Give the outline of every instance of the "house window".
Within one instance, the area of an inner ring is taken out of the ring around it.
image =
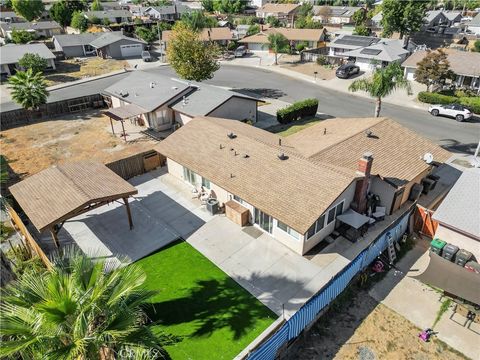
[[[196,184],[196,173],[191,170],[185,167],[183,167],[184,180],[188,181],[191,184],[195,186]]]
[[[237,202],[243,205],[245,203],[243,199],[236,195],[233,195],[233,199]]]
[[[282,222],[277,220],[277,227],[279,228],[290,235],[291,236],[298,240],[300,238],[300,234],[293,229],[288,226]]]
[[[328,220],[327,225],[334,221],[335,219],[335,209],[337,208],[333,207],[335,208],[331,208],[328,213]]]
[[[320,231],[324,228],[325,220],[325,214],[324,214],[310,227],[307,233],[307,239],[311,238],[314,235]]]
[[[336,208],[335,217],[336,217],[342,214],[343,212],[343,206],[344,202],[343,201],[337,205]]]
[[[208,189],[210,189],[210,181],[207,179],[203,177],[202,178],[202,186]]]

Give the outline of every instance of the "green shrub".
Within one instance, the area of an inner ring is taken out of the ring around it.
[[[313,116],[316,114],[318,107],[318,99],[304,99],[306,100],[296,102],[291,105],[277,111],[277,121],[282,124],[286,124],[303,118],[309,116]]]
[[[238,46],[237,42],[233,41],[232,41],[230,42],[229,42],[227,46],[227,50],[231,51],[235,50]]]
[[[418,100],[425,103],[434,104],[449,104],[454,103],[459,100],[458,99],[458,98],[454,96],[450,96],[437,93],[433,93],[424,91],[418,94]]]
[[[321,55],[319,56],[318,56],[316,61],[318,65],[327,65],[328,63],[328,61],[326,57],[327,56]]]
[[[473,90],[465,89],[467,90],[456,90],[454,93],[455,96],[460,97],[478,97],[477,92]]]
[[[480,114],[480,97],[476,96],[478,97],[461,97],[460,99],[460,103],[470,109],[473,113],[478,114]]]
[[[304,50],[305,48],[305,44],[301,43],[297,43],[295,47],[298,52],[300,52]]]

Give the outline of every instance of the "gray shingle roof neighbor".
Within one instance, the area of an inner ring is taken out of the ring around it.
[[[19,30],[27,30],[31,29],[33,30],[38,29],[36,30],[57,29],[61,29],[61,27],[57,22],[53,21],[41,21],[39,22],[31,22],[9,23],[0,23],[0,27],[5,31],[10,31],[14,29]]]
[[[346,52],[344,56],[349,56],[390,62],[400,60],[404,57],[402,56],[410,53],[405,49],[403,47],[403,40],[383,40],[378,43],[367,47]]]
[[[329,16],[340,17],[349,17],[353,16],[354,13],[360,9],[362,8],[360,7],[338,6],[313,6],[313,11],[315,15],[318,15],[323,8],[327,8],[331,11],[330,12]]]
[[[433,219],[446,226],[453,228],[480,240],[480,169],[475,168],[467,170],[462,174],[434,214]]]
[[[342,34],[330,42],[329,47],[347,49],[352,50],[369,46],[379,42],[381,40],[380,38],[364,36],[356,35],[350,35]]]
[[[480,26],[480,13],[476,15],[468,24],[470,26]]]
[[[49,50],[45,44],[41,43],[41,44],[12,45],[6,45],[1,48],[0,55],[0,64],[15,64],[27,53],[37,54],[43,58],[48,59],[56,59],[55,55]]]
[[[83,33],[79,34],[72,34],[56,35],[52,37],[63,47],[76,46],[87,45],[99,37],[103,35],[103,33]]]
[[[130,11],[126,10],[101,10],[99,11],[89,11],[85,12],[85,14],[88,18],[95,17],[102,19],[106,17],[118,17],[123,18],[128,17],[132,17],[133,15]]]
[[[146,44],[143,40],[133,38],[125,36],[120,31],[118,32],[112,32],[104,33],[100,36],[91,42],[90,41],[90,45],[96,48],[101,48],[109,45],[121,40],[129,40],[133,42],[141,43]]]
[[[150,11],[154,12],[158,12],[158,13],[163,15],[172,14],[176,14],[176,10],[174,5],[167,5],[163,6],[153,6],[142,8],[142,13],[150,12]]]
[[[119,98],[126,102],[137,105],[149,112],[154,110],[166,103],[170,102],[176,97],[187,93],[193,88],[187,84],[170,78],[165,76],[139,71],[135,71],[125,78],[105,89],[105,92]]]

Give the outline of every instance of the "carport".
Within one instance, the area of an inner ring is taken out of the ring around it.
[[[101,163],[90,161],[82,161],[60,164],[49,168],[29,177],[22,181],[10,187],[9,190],[32,223],[39,232],[50,231],[55,244],[59,248],[58,233],[67,220],[104,205],[122,200],[126,208],[130,229],[134,228],[128,200],[130,196],[137,194],[137,189]]]
[[[122,125],[122,134],[125,141],[127,141],[126,136],[127,135],[125,131],[124,122],[127,119],[133,119],[137,120],[140,115],[147,113],[146,110],[134,104],[129,104],[114,108],[111,108],[103,113],[109,117],[112,131],[113,135],[115,133],[113,125],[112,120],[120,121]]]

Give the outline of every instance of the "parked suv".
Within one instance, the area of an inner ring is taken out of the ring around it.
[[[234,52],[234,56],[237,57],[242,57],[246,54],[247,50],[245,46],[239,46]]]
[[[142,51],[141,56],[143,61],[146,62],[150,62],[152,61],[152,57],[149,51]]]
[[[472,112],[467,108],[461,105],[455,104],[448,105],[431,105],[428,110],[433,116],[440,116],[438,115],[455,118],[456,120],[460,122],[464,120],[472,117]]]
[[[344,64],[339,67],[336,71],[336,76],[339,78],[347,79],[351,76],[359,73],[360,72],[360,68],[356,65],[352,64]]]

